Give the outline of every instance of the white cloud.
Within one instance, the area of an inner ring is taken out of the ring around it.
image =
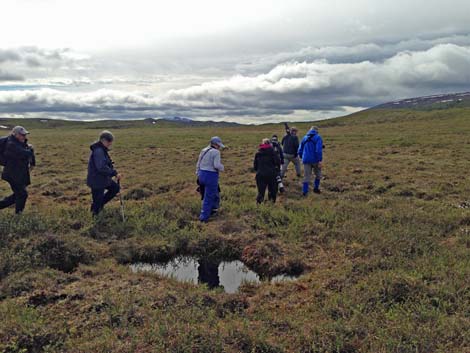
[[[461,46],[470,46],[470,35],[455,35],[426,39],[422,39],[418,38],[389,43],[380,43],[380,41],[368,43],[362,43],[353,45],[312,47],[308,46],[295,51],[273,53],[271,55],[256,56],[235,65],[240,72],[251,73],[272,68],[281,63],[292,61],[305,62],[311,62],[319,60],[325,60],[331,63],[356,63],[366,61],[379,62],[387,59],[403,51],[423,51],[428,50],[440,44],[453,44]]]
[[[423,91],[432,90],[449,89],[468,85],[470,81],[470,48],[447,44],[448,45],[438,45],[426,51],[418,52],[402,52],[383,62],[374,63],[369,61],[343,64],[332,64],[324,60],[307,63],[290,62],[278,65],[268,73],[252,77],[236,76],[226,80],[210,82],[185,89],[170,91],[166,98],[172,102],[191,102],[197,106],[235,108],[239,106],[251,106],[296,109],[316,109],[341,105],[363,106],[365,102],[378,101],[391,98],[404,93],[408,93],[420,86]]]
[[[385,60],[376,62],[368,61],[348,63],[331,63],[326,60],[318,60],[311,62],[287,62],[276,66],[266,73],[253,76],[237,75],[227,79],[210,81],[185,88],[173,89],[158,95],[146,92],[103,89],[87,92],[72,92],[47,89],[15,91],[0,91],[0,112],[11,114],[24,113],[37,113],[61,115],[68,118],[134,118],[176,116],[211,119],[222,119],[264,121],[282,116],[291,119],[301,111],[338,114],[342,111],[377,104],[400,97],[410,96],[417,91],[425,94],[459,90],[470,87],[470,47],[451,44],[439,44],[425,51],[403,51]]]

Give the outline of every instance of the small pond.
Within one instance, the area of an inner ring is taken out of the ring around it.
[[[179,257],[165,264],[159,264],[139,263],[131,265],[132,271],[137,272],[143,271],[146,272],[152,272],[184,282],[196,284],[204,283],[210,288],[215,288],[222,287],[226,293],[236,293],[241,285],[247,282],[256,284],[261,283],[260,275],[249,269],[242,261],[224,261],[216,263],[208,262],[191,257]],[[280,275],[270,279],[271,283],[296,280],[294,276]]]

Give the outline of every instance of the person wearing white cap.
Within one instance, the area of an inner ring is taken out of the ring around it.
[[[27,143],[27,138],[28,132],[23,126],[17,126],[13,128],[10,136],[0,139],[0,164],[4,165],[2,179],[8,182],[13,192],[13,194],[0,201],[0,209],[2,209],[15,205],[16,214],[22,213],[25,207],[28,196],[26,188],[31,183],[30,174],[30,169],[35,166],[35,158],[33,146]]]
[[[213,214],[217,213],[220,205],[219,184],[219,173],[225,170],[221,160],[221,156],[220,149],[226,148],[218,136],[212,138],[209,145],[202,150],[199,156],[196,168],[196,172],[198,179],[198,183],[204,191],[202,208],[201,213],[199,218],[201,222],[206,223]]]

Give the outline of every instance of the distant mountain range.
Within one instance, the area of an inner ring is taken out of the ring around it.
[[[426,110],[447,109],[461,107],[470,107],[470,92],[460,93],[444,94],[412,98],[385,103],[372,108],[370,109],[407,109]]]
[[[152,125],[156,126],[181,127],[235,127],[245,125],[232,122],[200,121],[178,116],[163,118],[149,118],[142,120],[107,120],[88,122],[73,120],[43,119],[28,119],[25,123],[25,119],[19,118],[14,119],[4,118],[0,116],[0,137],[2,132],[10,130],[15,125],[27,124],[28,128],[54,128],[79,126],[86,124],[89,128],[102,129],[117,129],[144,126]],[[442,110],[456,108],[470,108],[470,92],[465,92],[461,93],[443,94],[398,100],[376,106],[364,111],[385,109],[386,110]]]
[[[191,126],[236,126],[241,124],[231,122],[227,122],[205,121],[201,121],[193,120],[188,118],[180,117],[167,117],[169,118],[164,118],[154,119],[156,118],[145,119],[145,122],[155,124],[153,125],[164,123],[172,123],[180,125]]]
[[[174,122],[187,123],[191,123],[195,122],[191,119],[182,117],[171,117],[169,118],[164,118],[159,120],[162,120]]]

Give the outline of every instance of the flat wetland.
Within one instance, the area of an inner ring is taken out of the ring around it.
[[[19,218],[9,209],[0,212],[0,352],[218,352],[275,353],[282,352],[321,353],[387,352],[408,353],[470,353],[470,108],[426,111],[372,110],[341,118],[316,123],[325,142],[323,193],[302,198],[301,185],[291,166],[286,181],[287,192],[274,204],[255,205],[256,189],[251,164],[261,138],[284,134],[282,125],[242,126],[190,126],[171,123],[127,122],[88,123],[24,121],[36,150],[38,165],[33,172],[27,211]],[[121,221],[118,200],[113,201],[96,221],[90,216],[90,193],[85,182],[89,146],[104,127],[116,133],[116,141],[111,155],[123,178],[126,222]],[[262,280],[242,282],[237,291],[225,292],[223,287],[181,281],[154,271],[133,271],[133,264],[162,264],[184,256],[206,261],[242,264]],[[197,156],[212,135],[220,135],[229,148],[221,154],[227,170],[221,177],[222,203],[220,214],[205,226],[198,222],[201,201],[196,191],[195,166]],[[295,276],[295,280],[269,281],[278,275]],[[296,124],[302,136],[311,124]],[[0,195],[8,194],[7,184],[1,182]],[[2,125],[15,123],[2,119]]]

